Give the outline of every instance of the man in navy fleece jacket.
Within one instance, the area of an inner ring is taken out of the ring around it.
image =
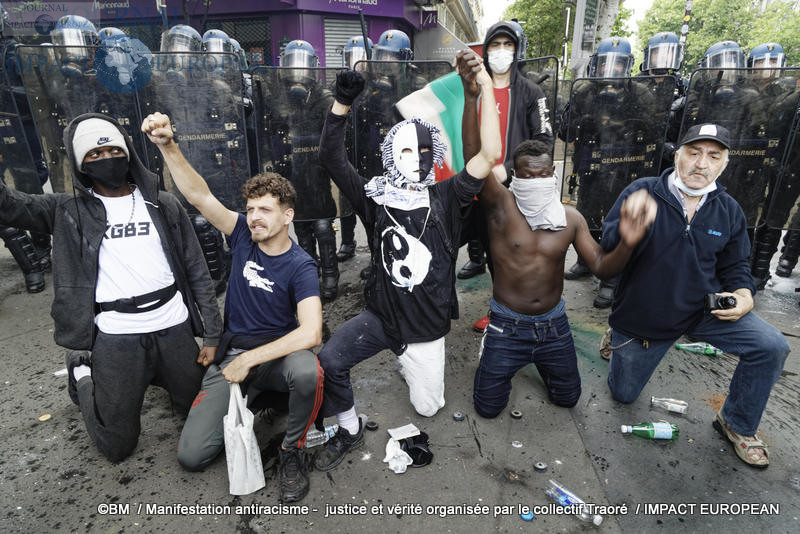
[[[704,340],[740,358],[725,402],[713,424],[732,444],[739,458],[754,467],[766,467],[769,463],[767,447],[755,435],[772,388],[779,376],[790,349],[786,340],[779,331],[752,312],[755,289],[748,262],[750,247],[745,216],[740,206],[716,181],[727,165],[730,145],[729,133],[725,128],[712,124],[701,124],[689,128],[675,156],[675,168],[666,170],[661,176],[636,180],[623,191],[604,221],[601,247],[611,251],[620,239],[618,227],[622,202],[637,189],[646,189],[658,204],[657,216],[644,239],[638,244],[624,270],[615,293],[610,317],[612,353],[608,381],[613,397],[622,403],[631,403],[637,398],[667,350],[683,333]],[[704,311],[704,296],[711,293],[736,297],[735,308]]]

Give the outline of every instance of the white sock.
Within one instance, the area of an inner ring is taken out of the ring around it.
[[[91,376],[91,368],[86,365],[80,365],[73,368],[73,375],[77,383],[82,377]]]
[[[359,424],[359,419],[354,406],[347,411],[337,414],[337,421],[340,427],[346,429],[351,435],[355,436],[358,432],[360,427]]]

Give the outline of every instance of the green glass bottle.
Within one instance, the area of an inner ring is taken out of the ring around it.
[[[695,343],[681,344],[675,343],[675,348],[689,352],[708,355],[717,356],[721,355],[724,351],[706,342],[693,342]]]
[[[622,434],[630,434],[649,439],[669,439],[674,440],[678,438],[679,433],[679,429],[677,425],[664,422],[646,422],[631,426],[621,425]]]

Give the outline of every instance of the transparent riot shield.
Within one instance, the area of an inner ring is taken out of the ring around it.
[[[718,180],[743,208],[749,227],[765,222],[771,227],[778,228],[785,226],[790,212],[798,194],[797,170],[791,171],[798,164],[790,144],[798,102],[798,81],[800,69],[699,69],[694,71],[690,80],[681,132],[681,136],[694,124],[717,123],[730,131],[731,147],[728,166]],[[766,213],[771,202],[772,208],[770,216]]]
[[[578,79],[573,82],[565,124],[561,125],[565,140],[574,144],[572,156],[564,160],[562,195],[566,192],[571,199],[577,198],[577,208],[586,219],[590,229],[598,236],[603,219],[623,189],[636,178],[657,175],[676,80],[672,76],[646,77],[595,79]]]
[[[115,119],[132,138],[135,149],[140,156],[144,155],[145,139],[140,130],[140,118],[136,94],[137,82],[143,83],[149,75],[150,66],[148,53],[138,52],[131,58],[124,76],[109,57],[106,49],[93,47],[19,46],[17,50],[18,65],[35,123],[40,136],[53,190],[57,192],[71,191],[72,173],[63,142],[63,132],[69,121],[81,114],[91,112],[103,113]]]
[[[16,74],[19,71],[15,56],[3,56],[5,69],[0,72],[0,178],[10,186],[24,192],[31,193],[41,193],[42,189],[37,161],[27,140],[26,127],[31,130],[29,134],[33,140],[36,134],[32,119],[28,114],[21,114],[20,108],[28,109],[25,99],[24,88],[18,85],[21,82]],[[11,79],[16,79],[18,83],[13,83]]]
[[[319,161],[319,144],[325,118],[334,101],[333,94],[329,87],[338,69],[312,68],[258,68],[253,71],[255,100],[258,126],[257,139],[261,169],[278,173],[291,181],[297,193],[294,220],[299,222],[338,217],[352,213],[351,207],[340,205],[339,191]]]
[[[557,126],[557,120],[559,80],[558,78],[559,68],[558,59],[554,56],[548,56],[544,57],[528,59],[519,62],[519,69],[527,78],[538,85],[544,93],[546,98],[549,121],[555,133]]]
[[[250,168],[244,118],[242,77],[233,54],[212,54],[183,52],[179,53],[153,53],[153,72],[149,83],[137,92],[143,117],[156,111],[169,115],[179,145],[187,160],[208,184],[212,193],[226,207],[235,211],[245,211],[245,201],[241,194],[241,187],[250,176]],[[147,156],[150,169],[156,171],[164,167],[156,147],[149,146]],[[183,199],[167,172],[164,168],[164,187]],[[187,208],[192,209],[184,200]]]
[[[394,106],[399,100],[424,87],[429,83],[450,73],[453,69],[449,63],[441,61],[362,61],[355,64],[355,69],[363,72],[367,81],[365,89],[353,104],[353,112],[355,165],[361,176],[367,179],[384,173],[380,144],[392,126],[404,118],[395,112]],[[457,118],[460,124],[460,111]]]

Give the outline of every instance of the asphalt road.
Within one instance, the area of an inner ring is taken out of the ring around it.
[[[521,507],[548,505],[544,490],[548,478],[555,478],[589,502],[606,506],[600,532],[800,531],[800,441],[797,437],[797,414],[800,407],[798,293],[800,276],[781,280],[756,297],[756,311],[787,334],[793,351],[774,390],[760,428],[771,449],[771,466],[762,472],[744,465],[711,426],[713,415],[724,399],[737,358],[728,354],[713,358],[670,350],[637,402],[624,406],[612,400],[605,382],[608,367],[597,351],[608,313],[590,307],[597,289],[591,280],[565,282],[565,298],[578,352],[584,392],[573,410],[550,405],[535,367],[530,366],[516,375],[508,409],[493,421],[476,416],[470,401],[480,339],[469,327],[487,309],[491,283],[487,274],[458,284],[461,316],[447,337],[446,406],[431,419],[415,414],[392,353],[384,352],[353,369],[356,409],[381,425],[338,468],[327,473],[311,472],[311,492],[295,509],[278,508],[276,459],[285,417],[257,416],[256,425],[267,478],[267,487],[243,498],[229,495],[224,455],[201,473],[185,473],[177,463],[175,451],[183,419],[171,412],[165,391],[151,387],[142,412],[142,433],[133,456],[113,465],[98,453],[85,431],[79,411],[68,399],[65,378],[52,375],[64,366],[64,350],[54,345],[49,310],[53,295],[50,274],[44,293],[25,294],[22,276],[5,249],[0,249],[0,340],[4,346],[0,379],[0,437],[5,447],[0,463],[0,532],[423,532],[513,532],[517,531],[574,532],[595,528],[545,507],[529,523],[520,517]],[[433,464],[397,476],[382,462],[388,429],[411,422],[430,435]],[[367,263],[367,247],[359,246],[357,257],[343,264],[340,298],[324,307],[327,333],[363,309],[362,284],[357,274]],[[620,435],[619,425],[666,418],[680,426],[680,438],[667,444]],[[676,416],[649,407],[649,395],[677,397],[690,403],[686,415]],[[536,461],[548,464],[545,474],[533,470]],[[467,415],[462,422],[452,420],[455,410]],[[522,411],[522,419],[511,419],[510,410]]]

